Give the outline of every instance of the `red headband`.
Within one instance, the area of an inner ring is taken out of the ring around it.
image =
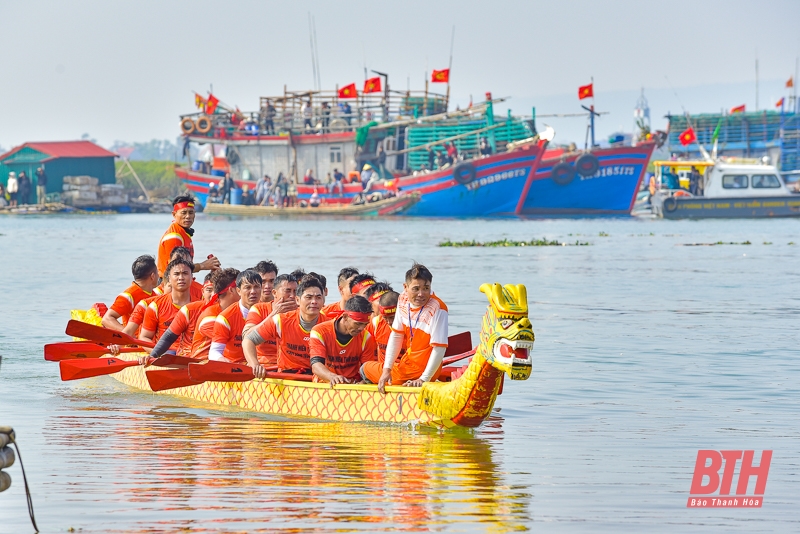
[[[203,286],[204,288],[209,287],[213,287],[213,283],[210,281],[208,281],[203,284]]]
[[[381,290],[383,291],[378,291],[374,293],[369,297],[369,301],[372,302],[376,301],[383,295],[389,291],[386,290]]]
[[[187,201],[188,202],[182,202],[174,205],[173,208],[173,213],[185,208],[190,208],[188,207],[194,208],[196,203]]]
[[[351,291],[351,293],[356,294],[368,287],[375,284],[375,280],[367,279],[369,280],[364,280],[360,282],[353,287]]]
[[[235,280],[232,282],[222,290],[219,292],[214,294],[209,300],[202,308],[202,311],[211,306],[219,301],[220,294],[224,293],[227,291],[236,287],[236,282]]]
[[[397,310],[397,309],[396,305],[388,307],[379,306],[380,311],[381,315],[388,315],[395,314]]]
[[[372,314],[353,311],[345,310],[342,311],[338,310],[333,310],[325,313],[325,317],[329,318],[342,317],[346,316],[352,319],[357,322],[368,323]]]

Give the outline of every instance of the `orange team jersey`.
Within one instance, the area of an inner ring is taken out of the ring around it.
[[[180,307],[175,305],[172,300],[173,294],[160,295],[148,304],[141,329],[155,332],[153,338],[153,342],[157,342],[163,334],[170,326]],[[170,350],[178,351],[180,343],[180,338],[171,345]]]
[[[137,325],[137,329],[133,336],[137,337],[141,329],[142,323],[143,325],[145,313],[149,304],[161,295],[155,294],[138,302],[131,314],[127,322]]]
[[[446,305],[436,295],[431,295],[430,300],[420,309],[412,309],[405,291],[398,298],[397,311],[392,330],[403,335],[408,348],[405,355],[399,362],[395,361],[394,365],[402,376],[412,376],[418,379],[424,372],[434,346],[447,347],[448,343],[448,311]]]
[[[278,348],[277,362],[279,371],[289,370],[296,371],[310,370],[309,342],[310,338],[310,331],[305,330],[300,323],[300,310],[296,310],[275,315],[269,320],[261,324],[257,331],[260,337],[266,341],[275,340]],[[317,325],[327,320],[321,313]]]
[[[362,364],[367,362],[376,360],[376,349],[375,340],[366,329],[352,338],[347,344],[343,345],[337,340],[335,329],[335,321],[327,321],[314,326],[310,333],[309,348],[310,358],[320,357],[324,359],[325,366],[330,370],[351,380],[361,380],[359,370]]]
[[[391,327],[382,316],[374,316],[367,328],[375,341],[377,349],[377,360],[382,365],[385,360],[386,349],[389,337],[392,331]],[[407,348],[407,342],[404,338],[400,353],[396,361],[399,361],[403,356]]]
[[[195,359],[204,360],[208,359],[209,352],[212,340],[216,318],[222,311],[218,301],[201,312],[197,319],[192,339],[191,353],[191,357]]]
[[[242,334],[245,323],[245,316],[249,311],[241,305],[241,301],[237,301],[219,314],[216,319],[211,342],[215,343],[224,344],[223,356],[229,361],[233,363],[246,363],[242,347]]]
[[[263,343],[256,346],[259,363],[264,366],[275,366],[277,363],[277,345],[275,339],[268,339]],[[259,302],[252,307],[247,315],[246,326],[254,325],[256,327],[261,323],[272,313],[273,307],[273,302]]]
[[[157,266],[159,274],[163,276],[168,265],[170,255],[173,249],[179,246],[187,247],[194,258],[194,250],[191,236],[174,220],[162,237],[158,248],[157,261]]]
[[[192,302],[199,301],[203,301],[203,285],[193,279],[190,286],[190,299]]]
[[[117,296],[110,308],[114,311],[121,317],[123,326],[127,323],[137,303],[153,295],[145,291],[134,282],[129,288]]]
[[[169,328],[175,334],[179,335],[179,347],[176,355],[189,357],[192,353],[192,342],[198,318],[205,303],[201,301],[195,301],[181,307],[175,316]]]
[[[322,314],[330,315],[330,312],[338,312],[342,311],[342,309],[340,301],[338,301],[331,304],[324,306],[321,310]]]

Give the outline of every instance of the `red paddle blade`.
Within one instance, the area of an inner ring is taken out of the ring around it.
[[[236,382],[245,382],[253,379],[254,375],[252,369],[245,365],[214,361],[209,361],[201,363],[193,363],[188,366],[188,371],[191,378],[196,380],[203,381]]]
[[[471,333],[468,331],[460,333],[448,337],[448,345],[445,352],[445,357],[449,356],[456,355],[470,351],[473,347],[471,341]]]
[[[112,330],[75,320],[69,320],[66,330],[66,334],[72,336],[90,340],[99,343],[106,345],[114,344],[121,345],[137,345],[150,348],[156,346],[151,342],[137,339],[122,332]]]
[[[186,367],[179,369],[170,369],[146,371],[146,377],[153,392],[161,391],[199,384],[203,381],[198,381],[191,378]]]
[[[60,370],[62,381],[74,380],[116,373],[128,367],[139,365],[137,361],[127,361],[114,358],[99,358],[95,359],[86,359],[66,360],[60,361]]]
[[[145,366],[146,367],[153,365],[157,367],[186,366],[192,363],[196,363],[200,361],[193,358],[174,355],[170,354],[166,354],[152,361]]]
[[[59,361],[73,359],[100,358],[109,354],[108,348],[98,344],[87,342],[64,342],[60,343],[45,344],[44,349],[44,359],[48,361]],[[141,352],[141,349],[136,347],[122,347],[120,350],[121,353]]]

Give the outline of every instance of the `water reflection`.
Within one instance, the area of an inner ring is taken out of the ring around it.
[[[146,409],[109,405],[108,398],[84,393],[70,399],[64,411],[48,418],[44,432],[50,448],[73,451],[61,469],[72,474],[70,501],[105,509],[121,507],[131,513],[131,522],[88,523],[83,530],[172,529],[188,525],[200,531],[238,529],[250,532],[262,529],[313,530],[470,530],[470,525],[485,523],[479,530],[503,531],[524,529],[529,520],[530,495],[523,489],[505,486],[495,451],[503,436],[500,419],[489,420],[485,438],[468,431],[442,433],[396,426],[267,420],[240,412],[207,412],[204,406],[187,404],[153,405]],[[47,493],[64,493],[62,477],[56,477]],[[131,406],[143,406],[138,397]]]

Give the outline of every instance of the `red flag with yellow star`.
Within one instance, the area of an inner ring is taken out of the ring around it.
[[[438,70],[433,70],[432,74],[431,83],[449,83],[449,67],[448,69]]]
[[[579,87],[578,94],[580,100],[591,97],[593,97],[593,83],[583,86]]]
[[[696,136],[693,128],[690,127],[680,134],[679,139],[680,143],[684,146],[686,146],[697,140]]]
[[[377,93],[382,91],[381,82],[381,77],[375,77],[369,79],[365,81],[363,93]]]
[[[731,114],[740,113],[744,113],[746,108],[746,106],[745,105],[741,105],[733,108],[731,108],[730,112]]]
[[[356,86],[354,82],[348,85],[339,89],[338,92],[338,98],[343,99],[355,98],[358,96]]]
[[[209,96],[205,104],[205,113],[208,115],[212,115],[215,111],[219,103],[219,101],[213,94],[209,94]]]
[[[783,106],[785,101],[783,97],[776,102],[775,106],[777,107],[781,107]]]

